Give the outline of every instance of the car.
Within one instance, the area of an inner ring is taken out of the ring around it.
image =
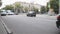
[[[59,27],[60,29],[60,13],[57,17],[56,25],[58,29]]]
[[[14,15],[14,13],[10,10],[5,11],[7,12],[7,15]]]
[[[36,17],[36,12],[34,11],[30,11],[27,13],[27,17],[28,16],[34,17],[32,16]]]
[[[6,14],[6,11],[1,11],[1,16],[6,16],[7,12]]]
[[[14,14],[12,11],[8,10],[6,11],[1,11],[1,16],[11,15],[15,15]]]

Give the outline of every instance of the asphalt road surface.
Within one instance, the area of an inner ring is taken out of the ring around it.
[[[7,34],[3,25],[2,25],[2,22],[0,17],[0,34]],[[1,17],[1,16],[0,16]]]
[[[56,23],[55,25],[56,19],[54,17],[46,16],[41,16],[33,17],[29,17],[22,15],[13,15],[15,16],[11,15],[13,16],[2,16],[2,18],[5,23],[9,29],[13,31],[14,34],[60,34],[60,30],[56,27]]]

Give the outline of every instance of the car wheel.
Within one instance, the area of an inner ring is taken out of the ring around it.
[[[57,25],[57,28],[59,28],[59,25]]]
[[[60,22],[59,24],[60,21],[57,21],[56,20],[56,25],[58,29],[60,25]]]
[[[27,14],[27,16],[28,16],[28,15]]]
[[[6,14],[1,14],[1,16],[6,16]]]
[[[31,17],[32,17],[32,15],[28,15]]]
[[[36,15],[33,16],[36,17]]]

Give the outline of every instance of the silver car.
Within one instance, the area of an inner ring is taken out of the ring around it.
[[[11,15],[15,15],[14,14],[13,12],[8,10],[9,11],[1,11],[1,16]]]

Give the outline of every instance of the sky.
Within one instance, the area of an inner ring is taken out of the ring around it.
[[[0,8],[2,8],[6,6],[7,5],[13,4],[13,3],[21,1],[19,2],[25,2],[29,3],[33,2],[38,4],[46,6],[46,3],[50,0],[2,0],[2,6]]]

